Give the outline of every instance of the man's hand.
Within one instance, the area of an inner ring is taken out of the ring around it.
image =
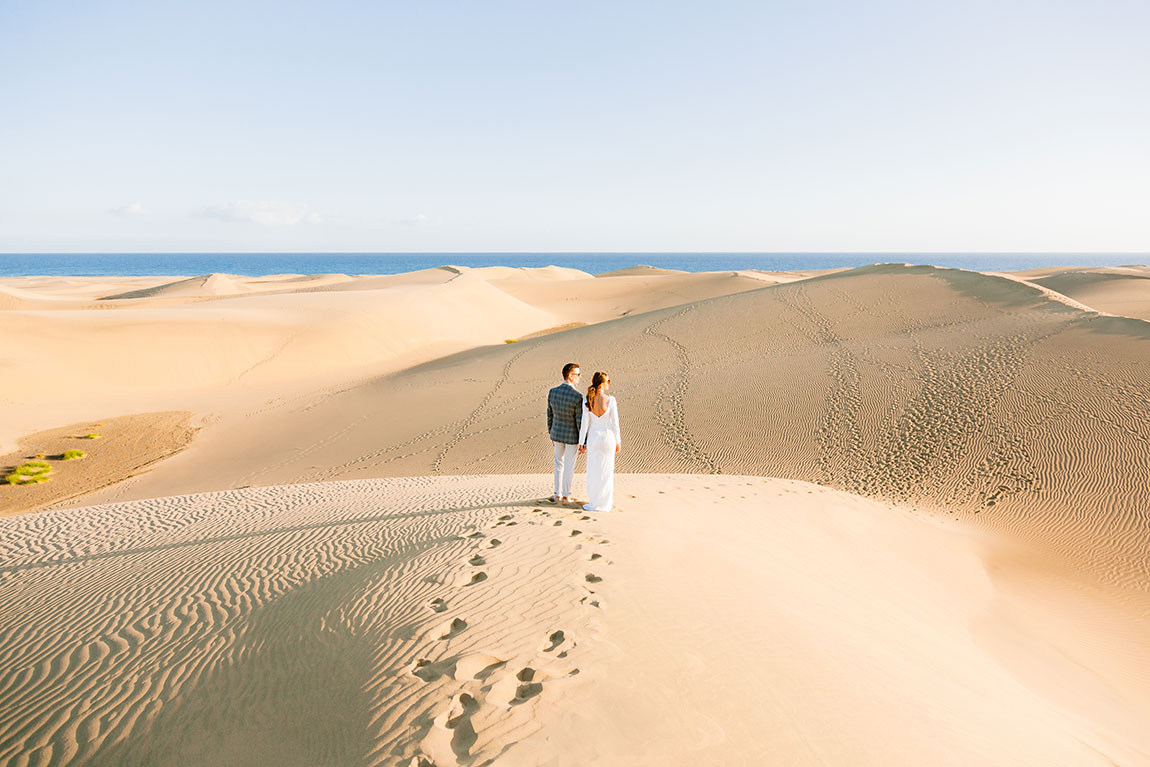
[[[582,455],[586,453],[586,447],[582,445],[580,445],[577,451],[579,455]]]
[[[615,452],[616,454],[620,452],[621,446],[617,444],[615,450]]]

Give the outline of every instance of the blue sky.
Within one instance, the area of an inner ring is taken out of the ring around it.
[[[167,2],[0,1],[0,251],[741,251],[1150,251],[1150,4],[1143,2],[674,2]]]

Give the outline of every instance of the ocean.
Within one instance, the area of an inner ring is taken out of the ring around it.
[[[776,271],[849,267],[888,262],[924,264],[984,271],[1017,270],[1050,266],[1111,266],[1150,262],[1150,254],[1018,253],[623,253],[68,253],[0,254],[0,276],[58,276],[155,275],[192,276],[218,272],[241,275],[345,273],[350,274],[393,274],[447,265],[474,267],[495,266],[526,267],[559,266],[573,268],[595,274],[641,264],[692,272],[752,269]]]

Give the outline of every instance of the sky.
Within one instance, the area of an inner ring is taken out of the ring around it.
[[[361,251],[1147,252],[1150,241],[1150,6],[1143,0],[783,2],[473,1],[351,2],[0,0],[0,252]]]

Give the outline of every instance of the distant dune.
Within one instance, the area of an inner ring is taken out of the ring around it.
[[[147,298],[166,296],[192,296],[196,297],[227,296],[236,295],[249,292],[239,279],[229,275],[214,273],[144,289],[106,296],[104,300]]]
[[[353,279],[346,275],[338,274],[269,276],[260,278],[248,278],[225,274],[213,273],[149,287],[103,296],[102,300],[142,299],[172,297],[208,298],[241,295],[256,292],[285,291],[297,291],[302,289],[344,283]]]
[[[690,274],[680,270],[666,269],[645,265],[638,265],[636,266],[600,273],[594,276],[603,278],[618,277],[625,276],[629,277],[636,276],[663,276],[677,274]]]
[[[1150,267],[1141,266],[1079,268],[1069,267],[1013,273],[1029,281],[1051,289],[1105,313],[1150,320]]]

